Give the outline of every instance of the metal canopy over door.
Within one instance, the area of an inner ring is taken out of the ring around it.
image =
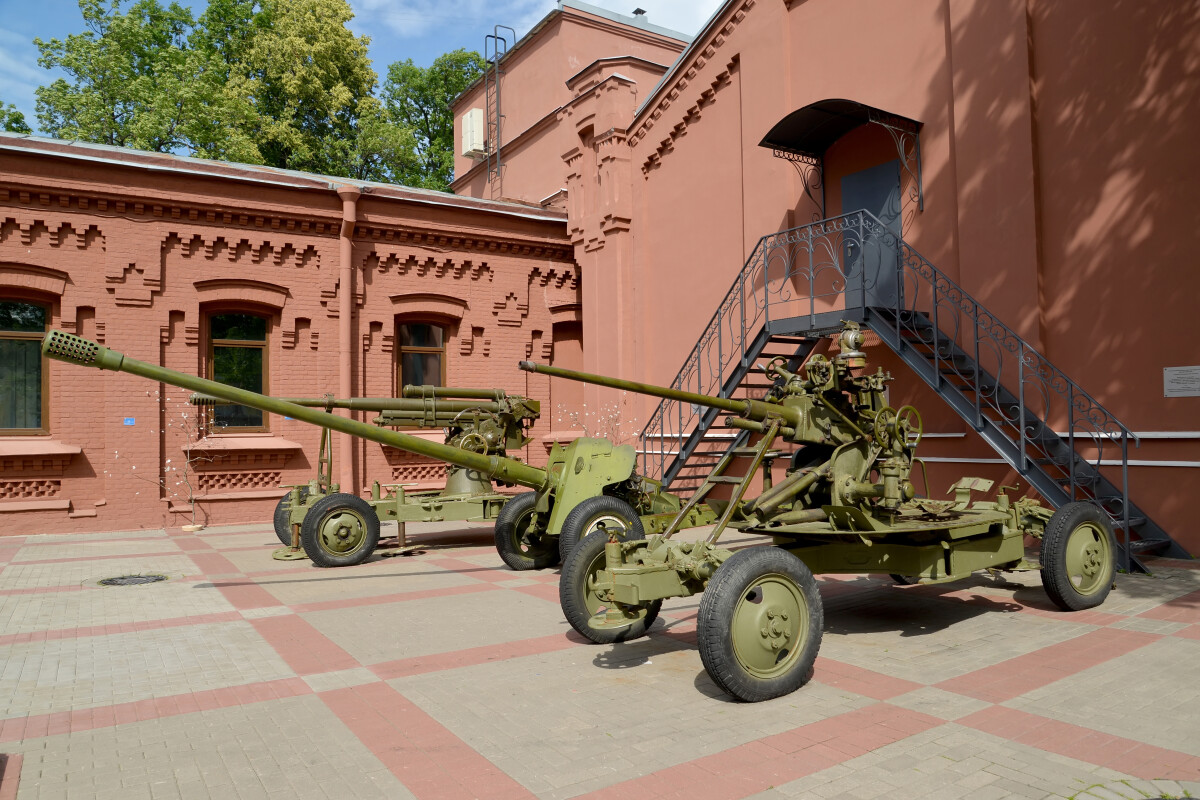
[[[851,292],[846,296],[849,303],[856,295],[854,287],[865,293],[864,305],[896,308],[898,300],[898,247],[902,233],[901,210],[901,165],[898,159],[844,176],[841,181],[842,207],[846,213],[865,209],[886,225],[894,236],[869,236],[864,239],[848,238],[843,243],[844,270]]]

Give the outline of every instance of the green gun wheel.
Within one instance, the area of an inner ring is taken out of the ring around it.
[[[809,681],[822,637],[823,607],[816,582],[806,564],[789,552],[775,547],[752,547],[736,552],[715,572],[702,597],[698,615],[698,643],[702,662],[713,681],[729,694],[743,701],[756,702],[786,695]]]
[[[536,511],[537,492],[528,492],[519,495],[508,501],[497,516],[494,531],[496,549],[502,559],[511,569],[519,571],[550,568],[558,563],[558,545],[554,538],[547,533]]]
[[[289,547],[292,545],[292,534],[289,522],[290,518],[290,501],[291,493],[287,492],[278,502],[273,515],[273,525],[276,534],[282,544]],[[303,502],[308,496],[309,492],[307,488],[301,488],[300,497]]]
[[[346,493],[337,493],[318,498],[310,508],[301,526],[301,542],[306,555],[319,567],[355,566],[370,557],[379,542],[380,524],[376,512],[364,499]]]
[[[1063,610],[1072,611],[1093,608],[1103,603],[1111,590],[1115,572],[1115,539],[1107,514],[1094,503],[1080,501],[1067,504],[1054,513],[1047,524],[1042,537],[1041,556],[1043,585],[1050,599]]]
[[[583,538],[564,562],[559,586],[560,602],[566,619],[575,631],[596,644],[608,644],[636,639],[644,635],[658,616],[662,601],[655,600],[637,608],[636,612],[639,618],[627,627],[611,629],[594,629],[587,624],[590,617],[604,614],[610,603],[598,593],[596,578],[605,566],[605,546],[609,538],[608,533],[598,530]],[[631,533],[628,539],[644,539],[644,533],[640,529]]]
[[[564,564],[576,545],[588,535],[601,529],[616,527],[630,533],[623,534],[622,538],[645,539],[644,528],[640,518],[631,505],[617,498],[601,495],[584,500],[571,510],[564,521],[559,537],[559,553]]]

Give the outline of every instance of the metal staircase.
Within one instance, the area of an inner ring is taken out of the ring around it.
[[[1186,559],[1190,556],[1128,496],[1128,452],[1133,433],[1089,394],[870,213],[858,211],[765,236],[759,242],[676,377],[671,388],[722,396],[761,396],[767,387],[759,360],[777,355],[789,357],[791,369],[803,362],[823,336],[840,329],[842,319],[855,320],[874,331],[1055,509],[1074,500],[1094,500],[1106,510],[1118,535],[1124,569],[1144,569],[1136,556],[1145,552]],[[650,417],[640,439],[643,473],[662,480],[676,491],[699,488],[712,466],[732,448],[745,448],[747,432],[714,434],[719,412],[664,399]]]

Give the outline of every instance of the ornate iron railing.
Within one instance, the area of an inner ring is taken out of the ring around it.
[[[1133,433],[1099,402],[873,215],[861,210],[762,237],[671,385],[689,391],[726,396],[737,389],[728,379],[753,356],[755,343],[774,333],[816,334],[836,311],[866,321],[940,393],[1042,494],[1055,506],[1076,499],[1098,500],[1125,534],[1142,520],[1133,517],[1128,490],[1128,449]],[[706,409],[664,400],[652,414],[641,435],[643,471],[654,478],[665,475],[683,443],[714,420]],[[1108,479],[1101,467],[1115,467]]]
[[[852,305],[862,307],[868,287],[863,279],[865,259],[859,257],[868,247],[864,237],[872,235],[866,212],[857,212],[762,236],[670,386],[710,395],[726,396],[733,388],[725,385],[736,364],[745,369],[755,337],[775,320],[808,315],[811,323],[818,313],[844,308],[848,291],[852,296]],[[703,408],[664,400],[650,417],[641,434],[642,467],[645,474],[660,478],[688,436],[712,420]]]

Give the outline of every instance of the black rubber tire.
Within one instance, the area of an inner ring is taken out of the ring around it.
[[[559,562],[558,545],[554,538],[545,533],[535,534],[532,540],[526,538],[524,531],[536,513],[535,508],[538,496],[536,492],[526,492],[518,495],[506,503],[497,516],[494,530],[495,544],[497,551],[507,566],[516,571],[551,568]]]
[[[312,504],[301,526],[301,542],[307,556],[319,567],[333,567],[352,566],[366,561],[377,547],[380,534],[379,518],[373,508],[362,498],[346,493],[334,493],[320,498]],[[339,551],[327,547],[321,533],[328,525],[336,525],[336,515],[349,515],[348,522],[356,526],[361,537],[349,550]]]
[[[823,633],[823,607],[816,582],[807,566],[800,559],[783,549],[772,547],[751,547],[734,553],[711,578],[699,605],[697,638],[702,661],[711,679],[726,692],[739,700],[757,702],[789,694],[804,685],[811,677]],[[775,654],[771,635],[763,634],[763,642],[758,641],[758,632],[776,624],[791,632],[787,639],[777,635],[774,640],[785,645]],[[758,675],[748,661],[756,655],[768,668]],[[777,623],[779,609],[790,608],[797,614],[793,622],[787,617]],[[781,603],[764,599],[763,584]],[[800,639],[796,646],[787,647],[794,637]],[[735,638],[743,642],[740,655]],[[773,608],[777,616],[773,619],[767,619]],[[735,637],[735,623],[741,633]]]
[[[561,560],[565,563],[571,551],[584,537],[597,530],[597,524],[603,524],[605,518],[615,517],[623,521],[625,530],[630,532],[621,538],[632,539],[645,539],[644,527],[635,509],[627,503],[615,497],[601,495],[584,500],[568,513],[560,531],[558,544]]]
[[[644,636],[657,617],[662,604],[661,600],[652,601],[645,607],[645,615],[629,627],[616,630],[596,630],[587,625],[588,618],[604,607],[595,602],[589,607],[587,594],[589,578],[604,567],[604,550],[609,537],[604,531],[596,531],[583,538],[564,562],[559,585],[560,602],[565,618],[575,631],[596,644],[608,644],[632,640]],[[639,530],[631,539],[644,539],[644,533]]]
[[[914,576],[909,576],[894,573],[888,575],[896,584],[908,586],[909,585],[917,585],[920,579]]]
[[[1063,610],[1072,611],[1088,609],[1101,605],[1111,591],[1117,558],[1117,547],[1108,516],[1101,508],[1090,502],[1078,501],[1067,504],[1054,513],[1043,532],[1041,550],[1041,576],[1044,589],[1051,600]]]
[[[278,502],[273,515],[273,524],[276,535],[284,546],[290,547],[292,543],[292,537],[289,523],[290,501],[291,493],[287,492]],[[301,500],[307,498],[309,492],[307,488],[301,488],[300,493]]]

